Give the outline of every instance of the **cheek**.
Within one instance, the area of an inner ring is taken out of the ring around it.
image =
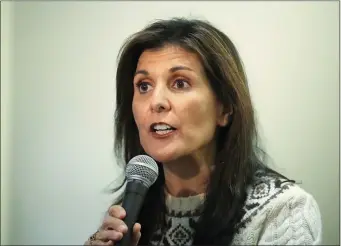
[[[147,125],[149,128],[148,121],[148,113],[146,109],[146,106],[140,103],[133,103],[132,107],[133,117],[137,127],[140,135],[144,133],[145,131],[143,130],[147,129]]]
[[[140,117],[144,114],[141,113],[141,109],[140,106],[139,108],[137,104],[133,103],[132,108],[133,116],[136,124],[139,129],[142,124],[143,119]]]
[[[182,124],[185,125],[188,131],[196,131],[198,135],[201,133],[210,134],[215,131],[216,125],[216,112],[215,105],[209,100],[192,100],[183,105],[187,106],[182,106],[181,115],[182,120]]]
[[[137,113],[138,115],[138,110],[136,108],[134,102],[132,105],[132,109],[133,117],[137,125],[138,124],[137,121],[138,117]]]

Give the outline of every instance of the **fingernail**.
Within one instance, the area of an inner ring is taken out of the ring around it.
[[[120,225],[118,229],[121,233],[122,231],[122,233],[127,231],[128,229],[126,225]]]
[[[121,218],[121,219],[125,217],[125,213],[124,212],[120,212],[119,218]]]

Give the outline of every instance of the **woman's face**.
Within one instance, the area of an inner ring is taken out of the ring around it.
[[[218,125],[223,126],[227,124],[227,117],[223,113],[223,107],[217,100],[204,73],[201,63],[198,56],[179,47],[173,46],[166,46],[160,49],[150,50],[144,51],[139,58],[134,79],[134,93],[132,106],[134,118],[138,128],[140,141],[146,153],[159,162],[168,162],[176,160],[183,157],[194,155],[211,148],[214,143],[215,132]]]

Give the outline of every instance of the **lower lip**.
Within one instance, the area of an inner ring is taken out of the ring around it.
[[[151,133],[153,137],[158,138],[166,138],[176,133],[177,130],[172,130],[166,133],[164,133],[161,131],[160,130],[161,134],[159,134],[153,131]]]

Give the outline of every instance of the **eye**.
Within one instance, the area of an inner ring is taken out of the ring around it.
[[[151,85],[149,83],[141,81],[142,82],[138,82],[136,85],[136,86],[138,89],[140,93],[144,93],[148,92],[151,88]]]
[[[175,79],[174,87],[178,89],[185,89],[190,87],[189,83],[185,80],[183,79],[177,79],[176,81]]]

